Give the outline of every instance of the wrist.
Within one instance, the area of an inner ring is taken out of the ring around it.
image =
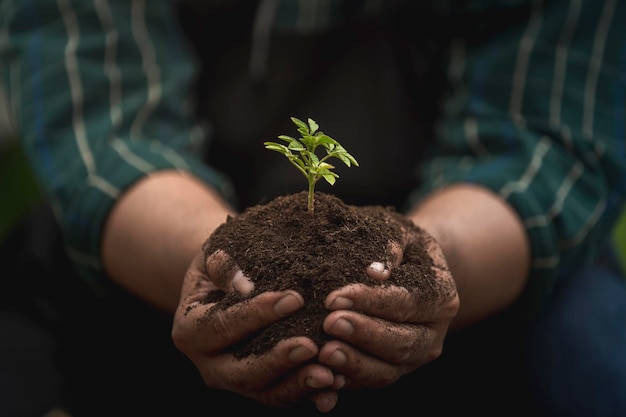
[[[124,193],[112,210],[103,232],[102,249],[103,265],[111,279],[141,298],[158,306],[173,311],[177,304],[181,283],[191,260],[201,250],[203,242],[214,229],[226,220],[226,216],[231,212],[219,197],[217,193],[191,175],[182,174],[176,171],[161,171],[146,177]]]
[[[454,324],[460,326],[474,322],[495,314],[511,305],[521,293],[526,283],[530,266],[530,247],[524,225],[510,205],[490,190],[472,184],[457,184],[435,192],[426,198],[408,214],[413,222],[431,234],[440,246],[456,283],[461,303],[460,309]]]

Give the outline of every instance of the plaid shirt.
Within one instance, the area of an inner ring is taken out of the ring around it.
[[[349,18],[387,13],[389,9],[407,7],[406,13],[429,13],[452,24],[441,44],[447,54],[447,83],[433,148],[420,173],[423,186],[411,196],[413,202],[435,189],[457,182],[483,184],[511,203],[524,222],[532,245],[532,268],[529,289],[540,300],[566,272],[592,261],[607,242],[625,196],[626,36],[626,3],[615,0],[477,0],[461,2],[291,0],[259,2],[267,13],[266,24],[274,30],[303,32],[325,30]],[[166,1],[126,0],[0,0],[0,55],[4,80],[22,142],[44,191],[51,200],[64,233],[67,252],[87,281],[97,284],[105,281],[99,256],[101,235],[106,216],[121,194],[135,182],[154,171],[171,168],[192,172],[228,196],[232,194],[228,181],[198,158],[206,136],[196,120],[187,94],[196,69],[192,57],[184,47],[172,3]],[[500,17],[515,12],[522,17],[505,23]]]

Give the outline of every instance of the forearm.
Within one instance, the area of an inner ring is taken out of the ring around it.
[[[434,193],[425,199],[409,213],[410,218],[418,225],[428,231],[440,244],[457,285],[460,301],[459,312],[452,327],[460,327],[483,319],[508,307],[521,293],[527,281],[530,265],[530,248],[526,232],[518,216],[507,203],[489,190],[469,184],[458,184]]]
[[[434,230],[445,249],[461,292],[460,324],[507,305],[521,287],[525,290],[515,315],[530,318],[540,313],[550,302],[558,281],[568,279],[567,271],[583,267],[594,261],[607,241],[625,195],[619,182],[624,176],[626,164],[622,135],[615,135],[615,120],[623,120],[623,106],[615,104],[616,73],[607,69],[615,68],[626,26],[619,24],[626,13],[625,4],[587,1],[575,4],[557,0],[549,5],[536,2],[517,2],[519,9],[493,1],[472,9],[476,19],[486,22],[479,32],[469,30],[467,25],[448,25],[454,29],[445,71],[449,93],[444,96],[431,147],[420,169],[421,188],[412,201],[448,184],[472,182],[491,190],[510,205],[522,220],[532,251],[532,269],[526,274],[529,278],[519,277],[525,262],[504,255],[520,244],[521,229],[505,210],[497,210],[502,205],[485,203],[484,209],[469,206],[470,201],[453,202],[459,207],[440,207],[441,214],[425,206],[416,211],[417,221]],[[468,256],[472,249],[484,251],[480,256],[501,257],[488,273],[480,277]],[[479,214],[493,204],[499,216]],[[545,63],[561,61],[554,71],[545,71]],[[608,35],[602,37],[602,54],[597,54],[599,33]],[[585,100],[578,93],[581,85],[587,85]],[[457,235],[450,223],[460,223],[462,228]],[[449,18],[467,19],[467,15],[452,13]],[[440,206],[438,197],[430,200],[432,207]],[[477,306],[483,296],[486,301],[501,301]],[[491,238],[482,248],[477,239]],[[470,219],[471,224],[462,221],[460,215]],[[568,60],[568,53],[581,59]],[[589,73],[597,75],[590,84]],[[494,268],[504,268],[504,275]],[[498,11],[498,19],[490,19]],[[562,19],[567,14],[575,18]]]
[[[175,171],[163,171],[147,177],[126,192],[115,205],[106,223],[103,235],[102,254],[104,268],[112,280],[132,293],[152,304],[169,311],[174,311],[179,300],[180,286],[193,256],[201,250],[202,244],[214,229],[226,220],[226,215],[233,212],[216,192],[190,175],[185,175]]]

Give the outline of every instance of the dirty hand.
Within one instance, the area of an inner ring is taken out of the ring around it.
[[[441,354],[446,333],[459,308],[459,299],[454,282],[442,252],[436,241],[424,231],[410,223],[402,223],[402,242],[391,242],[392,260],[388,265],[375,261],[367,270],[371,280],[386,281],[392,285],[380,286],[369,286],[362,284],[350,284],[330,293],[326,299],[325,305],[331,312],[324,322],[324,330],[336,339],[325,344],[322,348],[318,357],[320,362],[330,367],[336,373],[347,377],[346,389],[387,386],[419,367],[435,359]]]
[[[229,347],[301,308],[304,303],[302,296],[293,291],[267,292],[225,309],[214,309],[215,303],[208,303],[204,300],[211,291],[221,290],[227,293],[235,291],[248,295],[253,289],[253,285],[230,260],[226,254],[220,251],[205,259],[203,252],[197,255],[190,266],[184,279],[180,300],[174,319],[172,331],[173,342],[197,367],[206,385],[211,388],[227,390],[253,399],[268,406],[281,407],[309,400],[321,411],[328,411],[335,406],[337,399],[336,391],[343,383],[342,378],[336,378],[327,367],[309,362],[318,354],[319,349],[313,341],[305,337],[294,337],[281,342],[268,353],[239,360],[230,353]]]

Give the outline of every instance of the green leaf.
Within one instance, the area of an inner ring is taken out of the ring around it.
[[[352,165],[358,166],[358,162],[349,154],[346,152],[342,152],[344,153],[339,153],[334,155],[334,156],[342,161],[346,165],[349,167]]]
[[[289,149],[293,151],[303,151],[307,149],[303,144],[297,141],[292,141],[288,146]]]
[[[300,129],[304,129],[308,134],[308,125],[301,120],[295,117],[291,117],[292,122]]]
[[[338,143],[334,139],[327,135],[323,134],[317,137],[317,142],[321,145],[333,145],[331,149],[334,149]]]
[[[278,138],[283,140],[289,143],[294,142],[298,142],[298,140],[290,136],[284,135],[279,135]]]
[[[317,155],[313,153],[312,153],[308,156],[310,156],[311,164],[313,167],[317,167],[320,165],[320,161]]]
[[[283,153],[285,153],[288,151],[287,147],[281,144],[276,143],[272,142],[265,142],[264,144],[267,149]]]
[[[325,175],[323,175],[323,177],[326,181],[328,183],[331,185],[334,185],[336,181],[337,175],[333,173],[329,173]]]
[[[314,185],[322,178],[332,186],[339,176],[334,172],[335,166],[326,161],[331,157],[337,158],[349,167],[353,165],[358,166],[356,159],[351,155],[334,139],[320,131],[318,123],[309,117],[306,123],[295,117],[290,118],[296,126],[301,137],[297,139],[287,135],[279,135],[278,138],[286,142],[287,146],[274,142],[263,142],[266,148],[283,154],[307,179],[309,192],[308,205],[309,211],[314,212]],[[315,153],[319,146],[325,149],[326,155],[321,158]]]
[[[308,119],[308,125],[310,129],[310,133],[312,134],[318,131],[319,127],[319,126],[313,119],[309,118]]]

